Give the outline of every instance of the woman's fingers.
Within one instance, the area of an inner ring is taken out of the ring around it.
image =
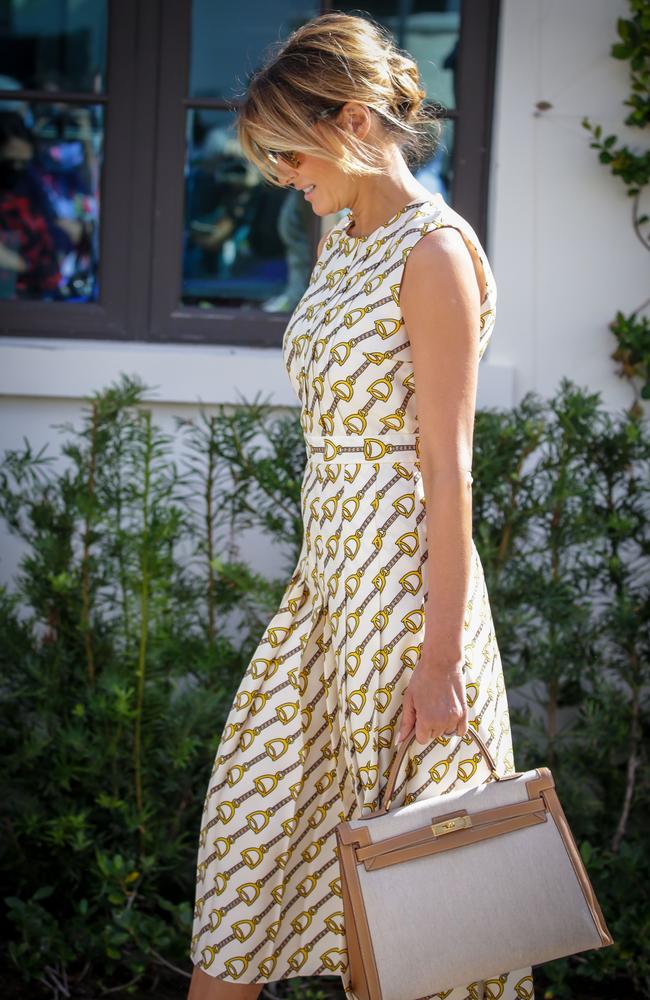
[[[398,743],[402,741],[409,733],[413,727],[416,719],[416,715],[412,692],[409,687],[406,691],[404,701],[398,739]]]
[[[461,669],[450,671],[441,671],[427,669],[421,660],[416,667],[405,692],[398,738],[398,744],[415,728],[415,737],[418,743],[425,745],[442,736],[448,737],[454,735],[464,736],[468,727],[468,709],[465,688],[465,678]]]
[[[465,701],[462,715],[458,722],[456,729],[456,734],[462,737],[466,734],[468,727],[468,707]]]

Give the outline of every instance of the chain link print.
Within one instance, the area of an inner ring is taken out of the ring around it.
[[[303,542],[295,570],[242,679],[223,730],[205,797],[198,849],[190,958],[208,974],[234,983],[261,983],[296,977],[343,975],[348,961],[334,827],[339,821],[370,814],[378,807],[392,759],[405,690],[421,653],[429,568],[436,552],[428,552],[413,368],[409,340],[399,303],[401,277],[408,256],[422,235],[447,224],[459,229],[480,255],[486,280],[480,318],[479,355],[482,359],[494,327],[497,285],[476,232],[438,196],[408,205],[368,237],[348,237],[349,216],[332,230],[283,336],[283,360],[299,401],[307,458],[301,489]],[[474,544],[464,624],[464,669],[471,728],[484,736],[502,773],[515,770],[504,676],[481,561]],[[486,781],[490,769],[469,734],[414,745],[393,798],[396,806]],[[532,968],[505,971],[488,981],[454,985],[423,1000],[533,1000]]]

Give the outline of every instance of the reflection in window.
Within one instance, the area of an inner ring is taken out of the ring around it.
[[[399,45],[407,50],[417,62],[427,99],[448,109],[457,108],[456,91],[456,70],[460,28],[460,17],[459,0],[447,0],[442,3],[425,3],[418,6],[418,10],[407,15],[401,8],[399,15],[385,18],[383,23],[393,31]]]
[[[0,298],[87,302],[97,299],[99,250],[99,187],[103,130],[102,109],[94,106],[76,106],[53,101],[47,104],[18,104],[20,110],[8,110],[0,105]]]
[[[105,76],[105,59],[107,19],[106,0],[57,0],[51,3],[44,0],[4,0],[0,7],[0,64],[3,76],[2,88],[15,87],[22,89],[61,90],[99,93],[102,89]]]
[[[292,311],[305,291],[313,266],[313,247],[309,235],[314,214],[300,192],[272,187],[244,160],[235,135],[233,117],[223,102],[244,93],[249,73],[256,69],[264,52],[305,21],[319,13],[321,5],[310,0],[281,0],[270,7],[259,0],[244,0],[223,20],[221,8],[208,0],[193,0],[189,96],[214,101],[215,107],[189,110],[187,120],[182,300],[185,305],[255,305],[269,312]],[[417,59],[429,102],[447,109],[455,108],[455,72],[460,23],[460,0],[429,0],[406,4],[393,1],[367,6],[368,13],[390,30],[398,45],[409,50]],[[454,122],[443,117],[441,135],[427,160],[412,167],[421,184],[451,201]],[[348,7],[351,12],[360,13],[357,7]]]
[[[440,134],[436,141],[434,152],[423,162],[412,167],[413,172],[417,179],[433,194],[442,193],[444,198],[450,205],[453,201],[453,155],[454,123],[453,119],[445,118],[440,122],[441,128]]]
[[[387,3],[370,0],[360,12],[357,6],[344,3],[337,5],[337,9],[355,13],[366,12],[390,31],[399,47],[406,49],[417,62],[427,99],[448,109],[456,109],[456,67],[460,27],[460,0],[422,0],[416,3],[406,3],[395,0]]]
[[[187,121],[187,150],[185,174],[185,216],[182,299],[185,304],[210,306],[214,304],[252,304],[270,312],[292,310],[304,292],[313,266],[313,253],[308,234],[312,210],[300,192],[277,188],[266,183],[242,155],[236,136],[233,113],[211,110],[190,110]]]
[[[190,70],[189,93],[192,97],[207,97],[231,99],[245,90],[248,77],[258,66],[269,45],[276,43],[321,11],[320,3],[309,0],[245,0],[225,6],[212,0],[192,0],[191,66]]]

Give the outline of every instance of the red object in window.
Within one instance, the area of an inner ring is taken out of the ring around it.
[[[29,197],[17,195],[13,192],[2,192],[0,196],[0,241],[4,231],[13,233],[12,247],[23,259],[27,265],[27,270],[16,275],[16,290],[19,296],[36,297],[40,294],[54,292],[58,289],[61,277],[53,238],[46,219],[42,215],[34,212]]]

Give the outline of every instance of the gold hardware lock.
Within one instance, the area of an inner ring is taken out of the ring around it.
[[[430,824],[434,836],[439,836],[461,829],[472,827],[472,821],[470,815],[461,815],[445,821]]]

